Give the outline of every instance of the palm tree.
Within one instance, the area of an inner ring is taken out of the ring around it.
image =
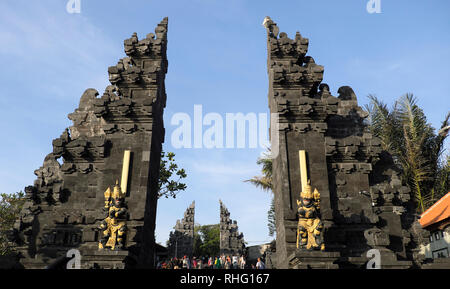
[[[12,254],[16,251],[10,240],[10,234],[14,227],[14,224],[22,209],[22,208],[26,201],[25,196],[23,192],[19,192],[15,194],[9,194],[1,193],[0,196],[0,256]]]
[[[263,156],[257,159],[257,164],[262,166],[261,171],[262,175],[258,176],[254,176],[254,177],[244,181],[248,182],[265,191],[272,193],[272,198],[271,205],[267,213],[268,215],[268,227],[270,236],[274,236],[276,231],[275,214],[275,206],[273,193],[272,178],[272,158],[270,158],[271,153],[269,148],[263,155]]]
[[[448,191],[448,181],[443,182],[445,168],[448,168],[448,162],[444,166],[441,160],[443,152],[443,145],[447,134],[435,134],[433,127],[428,123],[423,111],[417,104],[417,99],[411,94],[406,94],[398,99],[391,110],[382,102],[372,95],[369,95],[370,103],[366,108],[369,113],[369,130],[376,136],[380,138],[383,150],[388,151],[393,157],[394,161],[402,170],[402,175],[403,179],[410,187],[414,193],[414,198],[417,204],[419,212],[423,212],[444,194]],[[442,129],[448,126],[450,112],[442,123]]]
[[[270,148],[262,157],[258,158],[257,163],[258,165],[262,165],[262,166],[261,170],[262,174],[261,176],[255,176],[249,180],[245,180],[245,182],[249,182],[258,187],[268,192],[272,192],[272,160],[270,157]]]
[[[396,101],[391,109],[374,95],[369,95],[370,103],[365,107],[369,114],[369,131],[375,136],[380,137],[382,149],[390,153],[396,163],[402,170],[402,178],[410,187],[414,193],[414,198],[418,206],[418,211],[422,213],[450,190],[450,154],[443,161],[443,145],[448,133],[450,113],[446,115],[438,134],[435,134],[433,127],[428,123],[423,111],[417,104],[417,99],[411,94],[406,94]],[[262,166],[262,175],[254,177],[246,181],[264,190],[272,193],[272,204],[268,212],[269,232],[272,237],[275,230],[275,219],[272,180],[272,162],[270,150],[257,160],[257,164]]]

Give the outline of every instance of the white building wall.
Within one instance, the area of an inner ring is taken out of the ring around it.
[[[444,231],[436,231],[431,233],[431,239],[430,243],[425,246],[423,244],[421,247],[421,254],[425,254],[426,258],[433,258],[431,259],[437,258],[441,254],[446,257],[450,257],[450,227],[447,227]],[[442,237],[442,232],[444,233]],[[438,236],[435,235],[438,234]]]

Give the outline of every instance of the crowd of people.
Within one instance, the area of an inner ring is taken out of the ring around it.
[[[265,269],[265,264],[259,257],[256,264],[248,264],[244,255],[238,256],[237,255],[231,256],[222,254],[221,256],[213,257],[195,257],[189,258],[187,255],[182,258],[172,258],[168,260],[162,261],[157,262],[157,269]]]

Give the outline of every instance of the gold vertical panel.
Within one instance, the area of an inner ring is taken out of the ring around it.
[[[122,170],[121,187],[122,193],[125,194],[127,189],[129,172],[129,168],[131,151],[127,150],[124,151],[123,166]]]
[[[300,172],[301,186],[302,192],[304,192],[306,187],[308,178],[307,173],[306,153],[306,151],[304,150],[299,150],[299,154]]]

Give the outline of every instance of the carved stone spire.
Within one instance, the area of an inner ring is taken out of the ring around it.
[[[195,200],[193,202],[187,209],[184,214],[184,216],[181,220],[177,220],[174,231],[170,233],[169,239],[169,243],[168,248],[170,258],[171,257],[181,258],[186,255],[191,257],[193,253],[194,231],[195,221]]]
[[[245,247],[244,237],[242,233],[239,233],[237,222],[232,220],[230,217],[230,213],[221,200],[219,200],[220,206],[220,254],[231,255],[239,255],[243,254]]]

